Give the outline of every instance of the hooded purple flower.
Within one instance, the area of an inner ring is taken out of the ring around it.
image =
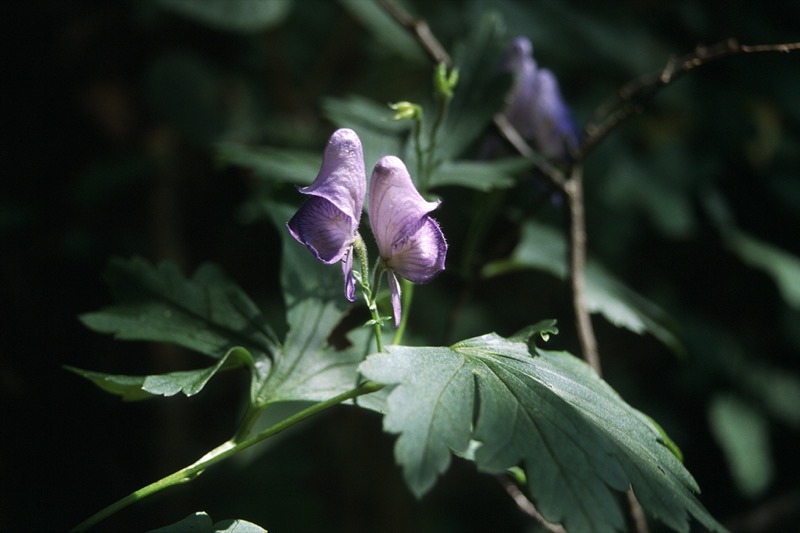
[[[288,229],[292,236],[309,249],[316,259],[328,265],[341,260],[345,282],[345,296],[351,301],[355,301],[355,283],[352,271],[353,257],[353,245],[360,221],[366,189],[366,177],[362,145],[356,133],[349,129],[339,129],[332,134],[325,150],[320,171],[312,184],[298,191],[310,196],[288,223]]]
[[[437,208],[440,202],[428,202],[417,191],[403,162],[395,156],[385,156],[377,162],[371,176],[369,203],[369,218],[371,227],[376,240],[380,256],[388,271],[389,282],[395,325],[399,326],[401,313],[400,288],[396,274],[414,283],[426,283],[444,269],[447,245],[438,223],[427,214]]]
[[[532,56],[532,45],[526,37],[518,37],[512,44],[504,63],[505,68],[514,74],[515,80],[505,112],[507,119],[523,137],[533,141],[537,149],[548,158],[561,161],[568,160],[577,149],[579,142],[579,134],[568,107],[564,101],[556,78],[550,70],[538,68]]]

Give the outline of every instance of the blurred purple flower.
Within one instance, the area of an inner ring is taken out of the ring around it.
[[[321,169],[311,185],[299,189],[299,192],[310,196],[288,223],[288,229],[292,236],[309,249],[315,258],[328,265],[341,260],[345,282],[345,296],[351,301],[355,301],[355,283],[352,270],[353,262],[353,243],[357,235],[366,189],[366,177],[362,146],[358,135],[351,129],[339,129],[332,134],[325,149]]]
[[[556,78],[550,70],[538,68],[532,54],[532,45],[526,37],[518,37],[513,42],[504,60],[504,68],[514,74],[514,82],[504,114],[508,120],[525,139],[533,141],[534,145],[542,154],[551,159],[561,161],[568,161],[579,146],[579,134],[568,107],[564,101]]]
[[[377,162],[371,176],[369,203],[369,219],[382,261],[387,267],[395,327],[399,326],[401,315],[400,287],[396,274],[414,283],[426,283],[444,269],[447,244],[438,223],[427,214],[437,208],[440,202],[428,202],[417,191],[403,162],[395,156],[385,156]]]

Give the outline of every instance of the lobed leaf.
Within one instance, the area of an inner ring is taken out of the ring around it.
[[[214,523],[209,515],[204,512],[196,512],[177,522],[151,531],[150,533],[182,533],[186,532],[199,533],[266,533],[267,530],[251,522],[239,519],[232,519],[224,520]]]
[[[269,328],[260,310],[242,290],[227,278],[218,267],[208,264],[201,266],[191,279],[186,279],[174,263],[164,262],[154,266],[139,256],[128,260],[113,258],[104,276],[118,303],[100,311],[83,314],[79,318],[88,327],[99,332],[112,334],[119,339],[170,342],[218,359],[237,346],[245,348],[260,365],[272,357],[277,345],[274,334]]]
[[[614,531],[623,529],[625,524],[617,493],[632,486],[644,509],[677,531],[688,531],[690,515],[712,530],[723,530],[693,495],[698,491],[695,481],[663,441],[658,428],[625,402],[584,363],[568,353],[543,351],[532,357],[525,338],[538,331],[533,329],[509,340],[493,333],[461,342],[449,347],[389,347],[386,353],[372,354],[359,368],[367,379],[393,386],[386,401],[384,430],[399,434],[394,451],[410,488],[418,497],[427,492],[450,463],[450,453],[465,455],[470,447],[478,469],[498,474],[518,465],[524,467],[530,495],[545,518],[575,531]]]
[[[120,375],[97,372],[66,366],[67,369],[88,379],[107,392],[121,396],[124,401],[133,401],[147,399],[157,395],[172,396],[180,392],[188,397],[199,393],[217,372],[234,368],[245,365],[253,369],[254,363],[251,355],[245,350],[241,348],[233,348],[215,364],[208,368],[186,371],[181,371],[164,374],[142,376]]]
[[[288,334],[274,358],[270,374],[260,386],[258,397],[260,403],[302,400],[323,400],[355,387],[357,379],[357,365],[370,348],[369,344],[354,344],[351,339],[342,339],[351,343],[350,349],[338,350],[331,345],[330,338],[349,309],[349,302],[345,299],[342,271],[340,265],[325,265],[315,259],[305,247],[291,237],[284,225],[294,212],[294,207],[278,204],[268,204],[268,214],[280,232],[283,246],[281,283],[287,308]]]

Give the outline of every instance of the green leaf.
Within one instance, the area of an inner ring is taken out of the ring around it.
[[[292,4],[289,0],[254,1],[250,0],[158,0],[158,4],[164,9],[177,13],[197,22],[219,30],[237,33],[252,33],[264,30],[280,23],[288,14]]]
[[[305,184],[311,183],[318,173],[320,168],[322,151],[315,153],[299,150],[284,149],[265,147],[258,148],[239,143],[229,142],[218,144],[216,154],[219,163],[223,165],[236,165],[251,169],[255,176],[276,183]]]
[[[440,160],[455,159],[485,131],[486,126],[492,122],[494,115],[502,110],[505,104],[505,99],[511,86],[511,76],[497,74],[506,47],[504,22],[497,14],[489,13],[476,22],[476,26],[469,34],[468,38],[457,46],[454,59],[454,66],[459,71],[459,81],[449,106],[447,115],[438,136],[436,157]]]
[[[226,277],[218,267],[208,264],[201,266],[191,279],[186,279],[174,263],[164,262],[154,266],[140,257],[127,260],[116,258],[111,261],[105,275],[118,303],[103,310],[81,315],[80,320],[88,327],[98,332],[114,334],[117,339],[159,341],[177,344],[217,359],[222,357],[235,347],[240,346],[249,352],[263,374],[278,344],[259,309],[243,291]]]
[[[257,400],[263,404],[281,401],[310,400],[315,401],[324,400],[354,387],[357,383],[357,365],[372,348],[371,344],[349,337],[342,340],[351,344],[348,349],[337,350],[330,344],[330,337],[350,307],[344,295],[344,282],[340,265],[326,265],[316,260],[304,246],[291,237],[285,226],[285,221],[290,219],[295,209],[285,205],[271,204],[268,211],[282,238],[283,249],[281,279],[287,310],[288,333],[280,349],[275,355],[270,374],[260,387]]]
[[[800,309],[800,258],[789,253],[769,243],[765,242],[742,231],[737,228],[731,210],[722,194],[712,189],[706,193],[703,199],[705,209],[713,223],[717,226],[727,247],[745,263],[754,268],[761,270],[772,278],[776,284],[780,293],[786,304],[796,309]]]
[[[448,161],[437,167],[433,172],[430,187],[453,185],[463,186],[481,191],[489,191],[495,189],[509,188],[517,183],[516,177],[525,170],[531,168],[532,162],[525,158],[511,158],[489,161]]]
[[[230,519],[221,521],[214,523],[209,515],[204,512],[197,512],[173,524],[153,530],[149,533],[182,533],[186,532],[195,533],[265,533],[268,531],[253,523],[240,519],[234,520]]]
[[[542,351],[532,358],[525,337],[529,333],[509,339],[490,334],[460,342],[450,347],[388,347],[386,353],[371,354],[359,369],[370,380],[394,386],[387,399],[384,430],[399,434],[394,451],[410,489],[419,497],[431,488],[439,474],[447,469],[452,453],[465,454],[473,442],[478,443],[473,459],[480,470],[498,474],[516,466],[524,467],[531,496],[544,517],[573,531],[613,531],[623,529],[625,524],[617,493],[632,486],[644,509],[677,531],[688,531],[690,515],[711,530],[724,530],[694,497],[698,489],[693,478],[664,443],[657,428],[624,401],[584,363],[568,353]]]
[[[390,14],[377,3],[357,0],[339,0],[342,5],[370,32],[378,45],[378,50],[392,51],[403,59],[414,63],[421,64],[425,62],[426,58],[420,45],[411,35],[394,20]]]
[[[584,274],[585,283],[584,304],[590,313],[600,313],[610,322],[619,327],[623,327],[638,334],[649,332],[675,351],[681,354],[684,350],[681,343],[675,334],[670,319],[664,311],[655,304],[633,291],[605,270],[600,264],[589,258]],[[509,259],[492,262],[484,267],[483,275],[489,277],[521,269],[538,269],[565,281],[568,275],[567,262],[567,247],[565,238],[561,233],[549,227],[529,220],[523,224],[520,241]]]
[[[771,454],[768,424],[764,416],[742,400],[732,395],[718,396],[712,399],[708,412],[710,426],[715,439],[724,453],[734,480],[740,491],[748,497],[755,497],[761,494],[768,488],[774,477],[774,469]]]
[[[67,366],[65,368],[88,379],[107,392],[121,396],[124,401],[133,401],[145,399],[160,395],[170,397],[180,392],[188,397],[199,393],[217,372],[234,368],[245,365],[253,369],[254,363],[251,355],[245,350],[241,348],[233,348],[213,366],[207,368],[188,371],[181,371],[164,374],[141,376],[121,375],[109,374],[85,370]]]
[[[725,241],[729,248],[733,251],[747,264],[754,268],[762,270],[774,280],[784,301],[795,309],[800,309],[800,258],[792,255],[787,252],[738,230],[730,229],[724,233]]]

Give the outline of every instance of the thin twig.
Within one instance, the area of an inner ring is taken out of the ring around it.
[[[414,34],[418,41],[436,64],[444,63],[448,67],[452,66],[452,60],[450,55],[433,34],[430,29],[426,21],[411,17],[391,0],[378,0],[378,2],[398,23],[409,31]]]
[[[552,523],[546,520],[538,511],[533,504],[524,494],[513,481],[504,476],[500,475],[496,477],[500,483],[521,511],[536,521],[548,531],[552,533],[566,533],[566,530],[561,525]]]
[[[502,113],[499,113],[494,116],[494,123],[500,133],[514,148],[521,155],[532,160],[538,170],[548,178],[558,189],[563,191],[565,189],[567,180],[563,172],[558,168],[553,165],[544,157],[540,155],[530,147],[526,141]]]
[[[583,159],[588,152],[626,119],[643,110],[642,102],[652,96],[660,89],[672,83],[685,74],[697,68],[722,59],[741,54],[768,53],[787,53],[800,50],[800,42],[749,45],[741,44],[736,39],[730,38],[708,46],[698,45],[693,52],[677,58],[673,55],[659,71],[642,76],[631,81],[622,86],[614,97],[597,108],[592,119],[586,128],[586,134],[579,150],[578,158]]]

